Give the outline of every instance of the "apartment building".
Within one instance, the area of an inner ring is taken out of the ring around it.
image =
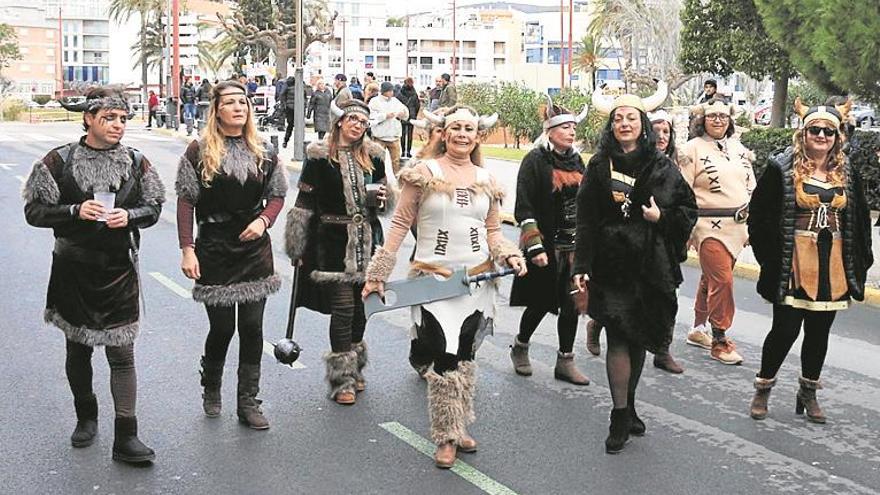
[[[0,0],[0,17],[11,26],[16,34],[22,59],[11,61],[9,67],[3,69],[3,76],[15,83],[11,90],[12,96],[29,101],[34,95],[53,95],[58,87],[58,81],[61,76],[61,69],[58,63],[59,40],[57,22],[54,26],[46,20],[43,5],[24,5],[13,0]]]

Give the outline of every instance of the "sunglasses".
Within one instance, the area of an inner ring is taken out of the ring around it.
[[[838,133],[836,129],[818,126],[811,126],[806,129],[810,135],[818,137],[820,134],[824,134],[825,137],[836,137]]]

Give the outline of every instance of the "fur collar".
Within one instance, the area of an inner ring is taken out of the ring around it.
[[[107,150],[98,150],[82,144],[77,146],[69,161],[70,171],[76,183],[83,192],[88,193],[99,191],[117,190],[131,175],[132,159],[126,146],[119,145]]]

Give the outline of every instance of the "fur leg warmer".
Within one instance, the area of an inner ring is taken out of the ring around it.
[[[326,365],[326,375],[330,390],[330,399],[334,398],[339,392],[347,391],[355,394],[355,388],[356,380],[359,374],[358,367],[358,354],[354,351],[336,353],[332,352],[325,354],[324,358]]]
[[[393,271],[396,261],[396,254],[386,251],[384,247],[379,247],[373,256],[367,268],[366,275],[366,280],[371,281],[386,282]]]
[[[471,362],[460,362],[457,370],[446,372],[442,376],[431,370],[425,376],[428,383],[428,399],[432,441],[438,445],[450,442],[460,444],[467,435],[466,426],[474,421],[473,400],[475,385],[475,365]]]
[[[358,379],[363,380],[362,370],[364,369],[368,362],[367,347],[365,341],[360,341],[362,342],[352,344],[352,349],[357,355],[357,363]]]

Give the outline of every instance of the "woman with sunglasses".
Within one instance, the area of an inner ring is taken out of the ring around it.
[[[426,112],[425,116],[444,130],[438,156],[403,170],[400,175],[402,186],[400,201],[389,228],[387,243],[376,252],[369,266],[363,298],[376,291],[382,297],[386,282],[392,273],[400,246],[411,226],[415,225],[418,231],[415,257],[410,272],[414,275],[450,276],[454,270],[466,265],[470,275],[493,271],[497,265],[513,267],[520,276],[527,272],[519,247],[503,238],[498,212],[502,193],[489,172],[481,166],[479,140],[480,132],[490,129],[498,116],[481,116],[470,107],[455,106],[443,117]],[[491,333],[496,310],[497,283],[489,282],[472,288],[471,294],[412,307],[412,330],[430,351],[432,367],[426,374],[431,436],[437,447],[434,460],[437,468],[452,468],[458,452],[476,452],[478,443],[467,433],[467,428],[474,420],[475,368],[474,355],[484,336]]]
[[[228,348],[237,326],[239,337],[238,384],[238,418],[252,428],[262,430],[269,427],[258,398],[263,343],[262,328],[266,297],[279,290],[281,281],[274,268],[271,242],[267,231],[282,209],[288,186],[287,176],[273,149],[258,136],[251,102],[246,94],[246,87],[235,81],[224,81],[213,88],[206,126],[200,139],[191,143],[180,160],[176,181],[178,234],[182,257],[181,268],[187,277],[194,280],[193,299],[205,305],[210,326],[201,360],[204,413],[210,417],[218,417],[221,411],[221,381]],[[198,227],[197,239],[193,240],[194,217]]]
[[[726,334],[733,321],[735,306],[733,291],[733,269],[736,259],[749,240],[745,222],[748,215],[748,204],[755,182],[752,164],[754,156],[734,135],[734,105],[713,97],[692,110],[691,133],[694,137],[685,144],[681,151],[679,164],[681,172],[694,191],[699,209],[699,217],[691,237],[691,244],[697,251],[702,272],[694,304],[694,327],[687,335],[687,343],[710,351],[710,357],[724,364],[739,365],[743,360],[734,343]],[[706,328],[708,323],[711,333]]]
[[[351,99],[338,106],[331,101],[331,110],[336,120],[325,140],[308,145],[298,187],[299,191],[295,205],[288,213],[286,229],[286,251],[293,263],[301,266],[296,280],[298,297],[296,304],[331,316],[329,331],[331,351],[324,356],[331,398],[338,404],[349,405],[356,403],[356,392],[364,391],[366,383],[362,371],[367,363],[367,349],[363,340],[366,321],[360,295],[367,266],[375,247],[381,243],[381,225],[377,217],[380,204],[386,200],[385,186],[380,184],[386,178],[385,150],[364,136],[369,124],[370,109],[358,99]]]
[[[845,137],[842,133],[851,105],[805,107],[798,97],[795,108],[804,125],[794,133],[791,147],[772,159],[758,183],[751,200],[748,229],[754,254],[762,269],[756,291],[774,307],[772,325],[763,345],[761,367],[755,379],[756,391],[750,406],[750,417],[759,420],[767,417],[769,396],[781,366],[803,327],[804,335],[800,354],[801,366],[795,412],[802,415],[805,409],[808,421],[825,424],[826,418],[816,398],[816,390],[821,388],[820,376],[827,351],[830,330],[837,311],[847,309],[853,300],[863,301],[866,274],[873,262],[869,214],[860,173],[852,167],[843,151]]]

